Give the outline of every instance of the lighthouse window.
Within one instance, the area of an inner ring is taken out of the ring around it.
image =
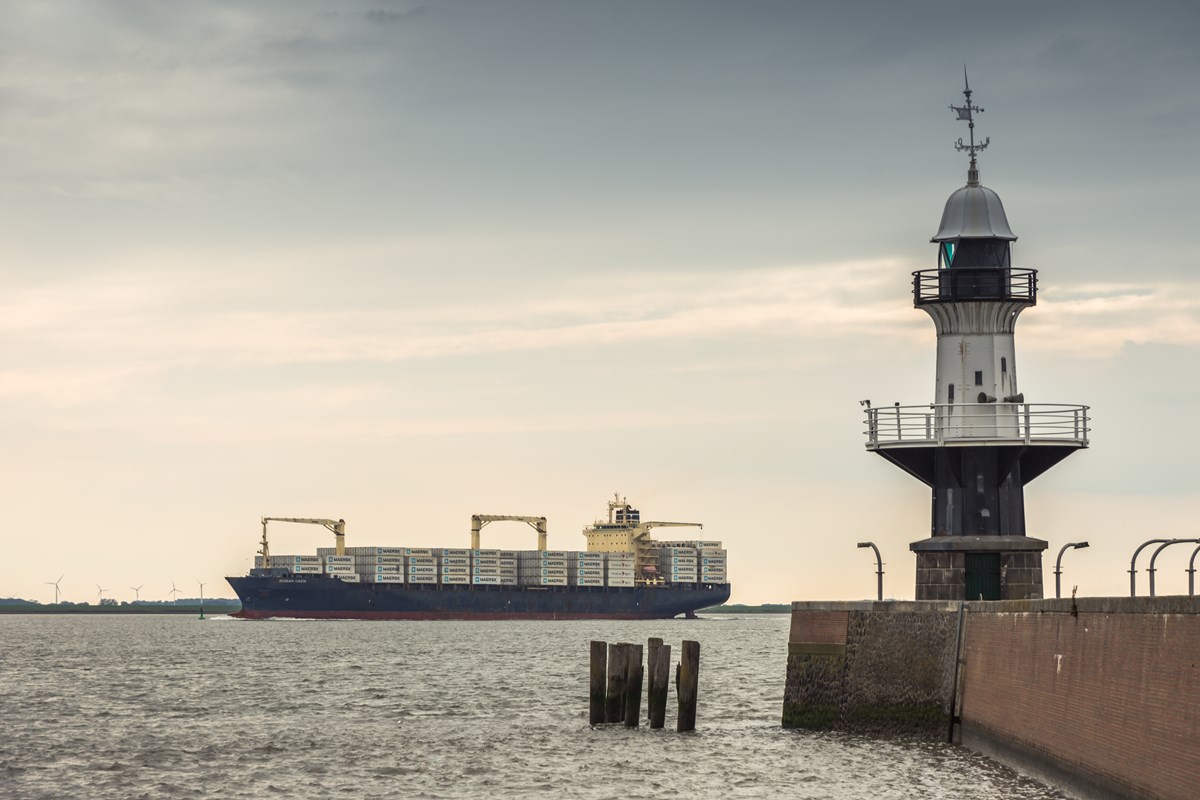
[[[954,394],[955,396],[954,388],[955,388],[953,384],[949,384],[948,387],[948,403],[952,405],[954,402]]]
[[[950,242],[943,242],[942,259],[942,263],[943,267],[949,267],[953,261],[954,253],[954,243]]]
[[[975,371],[975,385],[980,387],[983,383],[983,371]]]
[[[1007,373],[1007,369],[1006,358],[1002,356],[1001,361],[1001,373]]]

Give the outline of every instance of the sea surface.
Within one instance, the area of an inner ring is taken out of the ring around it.
[[[529,622],[242,621],[226,617],[29,615],[0,617],[0,798],[517,798],[521,797],[658,798],[1062,798],[1060,794],[989,760],[954,746],[782,730],[780,726],[787,648],[787,615],[711,615],[698,620]],[[701,642],[698,723],[694,734],[675,733],[673,687],[665,730],[588,726],[588,640],[644,642],[659,635],[678,653],[683,638]]]

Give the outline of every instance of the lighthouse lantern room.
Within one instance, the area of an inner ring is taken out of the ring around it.
[[[1011,266],[1015,239],[998,194],[980,183],[977,156],[991,141],[975,142],[975,116],[984,110],[974,105],[964,71],[964,106],[949,106],[969,127],[968,143],[959,138],[955,148],[970,155],[966,185],[949,195],[933,242],[937,247],[937,268],[913,272],[914,306],[930,315],[938,335],[934,399],[929,405],[874,407],[866,400],[867,447],[932,488],[931,536],[910,545],[917,558],[916,600],[1028,599],[1042,597],[1041,555],[1048,543],[1026,535],[1023,487],[1073,452],[1088,446],[1088,406],[1028,403],[1018,383],[1014,333],[1017,317],[1037,301],[1037,270]]]

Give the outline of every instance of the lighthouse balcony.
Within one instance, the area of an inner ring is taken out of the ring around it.
[[[1003,267],[949,267],[939,269],[921,270],[913,273],[914,305],[919,306],[935,303],[973,301],[991,301],[1014,302],[1030,305],[1036,305],[1037,273],[1036,269]]]
[[[1088,446],[1089,423],[1088,406],[1078,405],[1011,403],[992,403],[880,407],[866,409],[866,448],[872,450],[950,446],[1013,445],[1047,445],[1083,448]]]

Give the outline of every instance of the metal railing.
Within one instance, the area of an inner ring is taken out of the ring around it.
[[[892,446],[916,446],[951,442],[992,441],[1035,443],[1057,443],[1087,446],[1089,429],[1088,405],[1008,403],[994,403],[932,404],[921,406],[887,406],[866,409],[866,427],[867,447],[871,449]]]
[[[1010,268],[988,267],[952,268],[923,270],[913,272],[914,299],[916,304],[957,301],[985,300],[1036,303],[1037,270],[1028,268]]]

